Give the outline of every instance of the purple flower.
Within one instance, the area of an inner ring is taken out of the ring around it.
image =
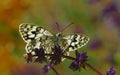
[[[80,52],[76,51],[76,61],[72,62],[70,66],[68,67],[74,71],[79,70],[79,72],[81,67],[84,68],[85,68],[85,63],[83,62],[86,62],[88,57],[87,54],[87,52],[83,52],[79,53]]]
[[[70,66],[68,67],[74,71],[79,70],[77,69],[81,69],[78,67],[80,67],[78,63],[79,62],[74,61],[76,62],[72,62]]]
[[[53,52],[53,55],[49,58],[51,59],[51,63],[53,63],[55,65],[60,64],[61,60],[62,50],[60,47],[61,46],[56,46],[56,44],[54,48],[52,48]]]
[[[42,72],[43,74],[47,73],[50,69],[51,67],[50,63],[49,63],[42,68]]]
[[[106,75],[115,75],[116,71],[112,69],[114,68],[112,67],[110,67],[107,71]]]
[[[44,49],[41,47],[42,48],[38,49],[36,47],[35,52],[36,55],[34,56],[38,56],[37,57],[34,62],[38,62],[43,63],[41,62],[46,61]]]
[[[32,62],[34,57],[35,60],[33,61],[36,62],[43,63],[41,62],[46,61],[44,50],[42,47],[39,49],[36,48],[34,51],[35,52],[34,56],[31,52],[29,53],[24,54],[24,58],[26,59],[27,63]],[[33,52],[33,51],[32,50],[32,52]]]

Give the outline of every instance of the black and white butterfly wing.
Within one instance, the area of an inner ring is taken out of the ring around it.
[[[50,32],[43,28],[38,26],[25,23],[22,24],[20,24],[19,29],[21,35],[23,39],[27,44],[25,48],[27,53],[28,53],[32,52],[30,53],[34,54],[34,49],[38,48],[38,50],[41,46],[42,47],[44,48],[46,53],[52,52],[50,50],[52,49],[50,49],[53,45],[51,38],[52,37],[54,36],[50,33]]]
[[[50,32],[43,28],[38,26],[25,23],[21,24],[20,23],[19,30],[21,35],[23,39],[26,43],[28,43],[40,37],[47,36],[53,36]]]
[[[71,35],[64,36],[63,39],[65,40],[65,44],[64,47],[65,51],[72,51],[77,50],[87,44],[89,40],[89,37],[85,35],[81,34],[82,35],[76,34],[69,34]]]

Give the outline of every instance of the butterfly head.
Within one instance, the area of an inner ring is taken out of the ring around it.
[[[55,38],[53,38],[54,43],[58,44],[59,41],[60,43],[62,36],[61,32],[60,32],[56,34]]]

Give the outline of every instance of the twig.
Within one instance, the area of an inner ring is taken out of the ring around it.
[[[85,62],[86,66],[90,68],[94,71],[99,75],[103,75],[100,71],[91,65]],[[62,57],[75,61],[76,61],[76,58],[68,56],[62,55]],[[51,56],[54,54],[47,54],[45,55]],[[55,73],[56,72],[57,71],[53,68],[52,69]],[[60,74],[57,74],[58,72],[56,74],[58,75]],[[54,70],[55,70],[55,71],[54,71]]]
[[[55,75],[59,75],[59,74],[54,67],[51,67],[51,69],[57,74]]]
[[[101,72],[91,65],[85,62],[85,63],[87,66],[88,67],[92,69],[94,71],[99,75],[103,75]],[[64,56],[63,54],[63,57],[68,59],[73,60],[75,61],[76,59],[72,57],[68,56]]]
[[[94,71],[99,75],[103,75],[101,72],[91,65],[87,63],[85,63],[86,65]]]

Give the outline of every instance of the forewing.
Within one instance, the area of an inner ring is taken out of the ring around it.
[[[73,51],[78,49],[82,47],[88,43],[89,39],[90,38],[85,35],[81,34],[82,35],[76,34],[71,34],[63,37],[65,43],[64,48],[65,51]]]
[[[26,43],[29,43],[38,38],[45,36],[53,36],[50,32],[43,28],[38,26],[25,23],[21,23],[23,24],[20,24],[19,29],[19,31],[23,39]]]
[[[46,53],[50,53],[51,52],[51,48],[53,44],[52,39],[51,41],[51,37],[53,37],[53,36],[50,32],[43,28],[35,25],[24,23],[22,24],[20,24],[19,29],[21,35],[23,39],[27,44],[25,48],[27,53],[32,53],[33,56],[35,54],[34,50],[37,48],[38,49],[41,47],[43,47]]]

